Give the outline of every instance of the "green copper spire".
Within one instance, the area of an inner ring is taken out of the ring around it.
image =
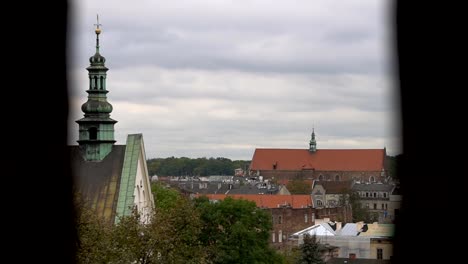
[[[309,151],[312,153],[316,152],[316,146],[317,144],[315,138],[314,127],[313,129],[310,142],[309,145]]]
[[[112,151],[112,147],[115,142],[114,137],[114,124],[118,122],[110,118],[110,114],[113,109],[111,104],[107,100],[106,94],[109,92],[106,89],[106,73],[109,69],[104,66],[105,58],[99,52],[99,35],[101,32],[99,21],[97,16],[97,22],[95,31],[96,35],[96,52],[89,60],[91,65],[87,68],[89,77],[89,89],[85,92],[89,93],[87,102],[83,104],[81,108],[84,113],[84,118],[75,121],[79,124],[79,138],[78,142],[82,150],[85,160],[92,161],[99,161],[103,159]]]

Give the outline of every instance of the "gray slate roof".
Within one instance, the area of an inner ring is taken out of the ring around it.
[[[393,190],[394,187],[395,186],[390,184],[376,183],[365,184],[361,183],[355,183],[352,188],[352,190],[357,191],[382,191],[389,192]]]

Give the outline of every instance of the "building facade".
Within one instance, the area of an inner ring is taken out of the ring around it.
[[[379,223],[390,223],[394,220],[395,216],[395,212],[399,210],[401,203],[401,196],[394,194],[395,189],[396,185],[389,183],[368,183],[370,182],[363,183],[357,182],[353,184],[352,190],[358,193],[360,198],[360,202],[362,207],[369,209],[370,212],[378,215]]]
[[[318,149],[314,133],[313,131],[308,149],[263,149],[259,148],[255,150],[249,170],[250,175],[261,175],[267,178],[279,180],[296,178],[303,179],[310,179],[332,181],[345,181],[354,180],[362,182],[384,182],[388,177],[385,163],[386,149]]]

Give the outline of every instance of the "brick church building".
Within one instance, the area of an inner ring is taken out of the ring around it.
[[[317,149],[317,145],[314,130],[309,144],[309,149],[278,149],[258,148],[255,150],[249,170],[250,175],[261,175],[267,179],[273,179],[281,181],[288,180],[296,178],[301,179],[310,179],[328,181],[341,181],[354,180],[364,182],[383,182],[387,177],[387,171],[385,167],[386,149]]]

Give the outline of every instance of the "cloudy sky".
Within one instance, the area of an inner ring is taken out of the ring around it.
[[[107,84],[109,101],[114,107],[111,117],[119,122],[115,126],[117,144],[125,144],[126,134],[143,133],[147,158],[166,157],[224,157],[232,159],[251,159],[255,148],[308,148],[311,131],[314,126],[319,148],[386,148],[389,155],[401,154],[399,128],[399,108],[392,70],[390,0],[197,0],[140,0],[136,1],[104,0],[72,0],[71,5],[69,80],[71,88],[70,143],[76,145],[78,125],[73,122],[83,116],[79,106],[86,101],[88,83],[86,67],[95,51],[94,26],[98,12],[102,26],[100,53],[107,58],[108,75]]]

